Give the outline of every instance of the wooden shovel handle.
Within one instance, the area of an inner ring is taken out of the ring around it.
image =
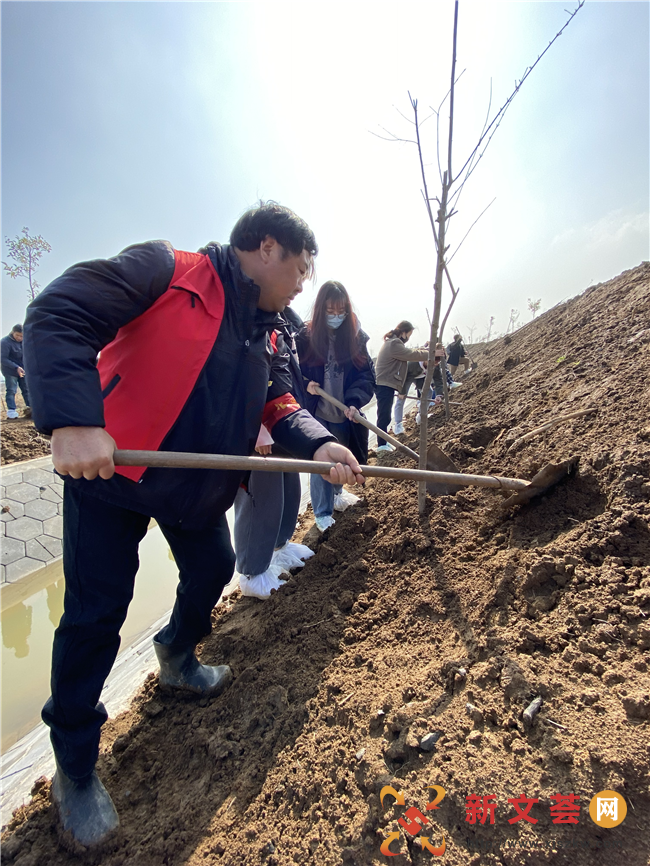
[[[559,416],[551,420],[516,439],[509,447],[508,451],[516,450],[520,445],[542,433],[547,432],[557,425],[566,421],[588,415],[597,411],[597,407],[593,407],[588,409],[573,412]]]
[[[395,447],[407,454],[417,461],[419,461],[419,457],[417,453],[402,443],[397,439],[382,430],[359,414],[357,421],[383,439],[387,441]],[[318,395],[344,412],[349,408],[340,401],[327,393],[317,385],[315,389]]]
[[[115,450],[113,457],[115,465],[124,466],[229,470],[286,472],[328,475],[335,464],[323,462],[269,457],[256,457],[179,452],[170,452]],[[451,484],[459,486],[476,486],[515,490],[520,490],[530,486],[526,480],[489,476],[481,476],[383,466],[362,466],[361,471],[364,476]]]

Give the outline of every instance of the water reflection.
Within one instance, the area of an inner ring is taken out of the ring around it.
[[[25,658],[29,653],[29,648],[28,639],[31,635],[32,623],[32,607],[21,602],[11,608],[11,617],[3,618],[2,627],[2,640],[4,647],[15,650],[15,658]]]
[[[61,579],[46,587],[47,597],[47,605],[49,613],[48,618],[55,628],[57,628],[63,612],[63,604],[65,584],[64,580]]]
[[[43,576],[43,582],[35,583],[32,593],[2,611],[1,620],[2,642],[2,698],[1,715],[2,735],[1,752],[5,751],[39,722],[41,708],[50,693],[50,666],[53,633],[62,615],[65,584],[60,561],[49,565]],[[179,573],[169,553],[169,547],[157,526],[147,534],[140,547],[140,568],[136,578],[134,595],[127,618],[121,630],[121,652],[126,650],[173,606]]]

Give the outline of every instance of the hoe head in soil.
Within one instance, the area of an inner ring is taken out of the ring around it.
[[[535,496],[541,495],[568,475],[576,465],[578,458],[574,457],[559,464],[549,464],[537,473],[531,482],[506,477],[473,475],[451,471],[454,462],[437,448],[431,460],[445,462],[443,471],[387,466],[360,466],[363,476],[421,481],[434,484],[434,494],[453,493],[459,486],[472,486],[489,487],[506,492],[514,492],[504,503],[506,507],[524,504]],[[162,452],[115,450],[114,455],[115,466],[153,467],[285,472],[327,475],[334,465],[326,462],[266,457],[255,457],[179,452]]]

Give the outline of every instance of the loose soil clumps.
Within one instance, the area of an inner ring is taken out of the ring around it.
[[[548,864],[643,866],[650,855],[648,828],[650,755],[650,419],[650,266],[646,263],[586,292],[480,351],[477,370],[463,378],[462,404],[446,424],[436,412],[429,435],[468,472],[529,478],[547,462],[578,456],[577,472],[540,498],[511,511],[494,491],[475,488],[428,500],[426,513],[419,515],[414,483],[369,480],[363,503],[348,510],[319,538],[307,517],[299,534],[318,551],[267,603],[240,597],[215,609],[213,633],[199,649],[203,662],[231,664],[236,681],[215,701],[170,697],[151,674],[128,712],[105,725],[98,768],[121,814],[120,833],[103,851],[74,856],[60,846],[46,779],[36,783],[31,804],[17,811],[4,837],[3,861],[22,866],[47,864],[282,866],[295,863],[372,864],[391,862],[380,847],[394,833],[389,849],[396,865],[436,862],[429,848],[447,844],[441,861],[454,866]],[[624,796],[628,809],[624,823],[608,830],[589,817],[590,798],[608,789]],[[569,422],[512,450],[514,440],[556,415],[593,406],[598,412]],[[494,814],[467,819],[472,796],[493,798]],[[517,798],[532,799],[527,818],[511,823]],[[574,801],[557,824],[558,810],[557,794]],[[405,441],[417,448],[417,430],[407,420]],[[542,706],[530,722],[523,712],[539,696]],[[409,459],[395,453],[382,460],[405,466]],[[434,810],[433,786],[445,789]]]

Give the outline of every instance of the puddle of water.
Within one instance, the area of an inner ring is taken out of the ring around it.
[[[64,581],[61,561],[52,565],[44,576],[49,582],[45,586],[41,583],[32,594],[3,611],[0,618],[2,637],[2,728],[1,749],[2,753],[38,724],[42,707],[51,692],[49,685],[52,639],[63,610]],[[120,652],[127,650],[148,627],[173,607],[178,573],[167,544],[158,527],[153,527],[140,545],[141,564],[136,579],[134,596],[121,633],[122,642]]]
[[[1,738],[0,750],[2,754],[40,722],[40,710],[50,694],[49,682],[53,633],[63,612],[64,582],[62,564],[60,560],[2,591],[12,594],[3,596],[9,605],[0,615],[0,626],[2,635]],[[121,653],[125,652],[154,623],[172,609],[178,580],[178,572],[165,539],[157,526],[153,526],[140,545],[140,568],[136,577],[134,596],[121,633]],[[301,474],[302,497],[300,511],[305,509],[309,501],[309,476]],[[372,421],[376,419],[376,408],[374,401],[365,411]],[[232,536],[235,509],[230,509],[226,515]]]

